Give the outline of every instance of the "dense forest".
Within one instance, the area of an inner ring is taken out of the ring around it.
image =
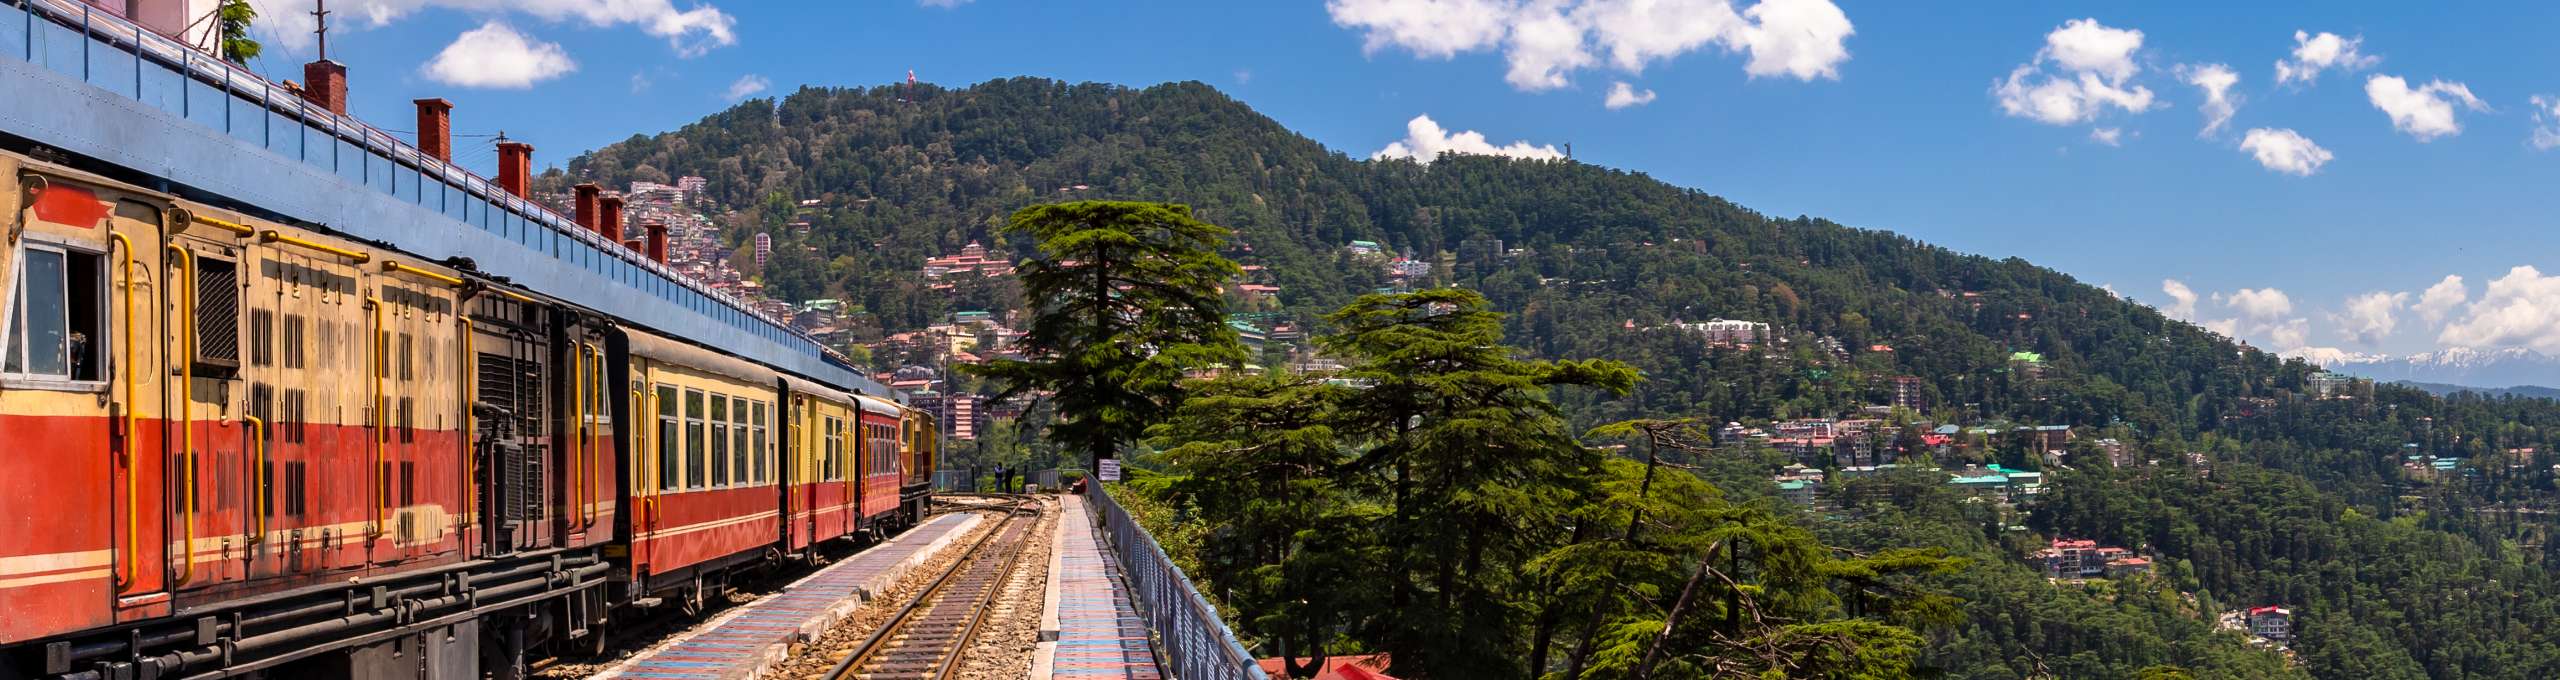
[[[1929,631],[1922,667],[1951,678],[2125,677],[2174,665],[2202,677],[2523,678],[2560,676],[2560,593],[2546,539],[2560,410],[2551,400],[2434,396],[2413,387],[2363,384],[2345,399],[2312,399],[2312,367],[2273,356],[2024,260],[1985,258],[1809,217],[1777,218],[1636,173],[1572,162],[1447,155],[1431,163],[1356,160],[1299,135],[1201,83],[1140,88],[1019,78],[967,87],[804,88],[781,98],[753,100],[670,133],[636,137],[578,158],[545,182],[709,179],[710,200],[733,209],[730,238],[772,233],[777,258],[756,274],[781,298],[843,297],[863,313],[871,337],[933,324],[956,310],[1014,308],[1020,292],[992,284],[931,291],[917,272],[922,260],[976,241],[1018,256],[1030,248],[997,233],[1007,214],[1032,203],[1099,198],[1179,202],[1238,235],[1226,254],[1282,290],[1270,313],[1306,326],[1387,282],[1377,263],[1345,253],[1344,243],[1365,239],[1433,264],[1430,282],[1476,289],[1501,313],[1506,340],[1542,360],[1620,360],[1644,376],[1623,399],[1568,391],[1555,396],[1576,430],[1635,417],[1716,421],[1833,415],[1884,402],[1889,376],[1918,376],[1929,420],[2058,424],[2122,440],[2159,464],[2114,468],[2099,461],[2047,469],[2055,487],[2018,519],[1957,498],[1936,480],[1888,475],[1841,512],[1796,517],[1828,543],[1864,551],[1935,546],[1971,566],[1933,579],[1932,587],[1962,600],[1962,620]],[[2034,536],[2083,536],[2160,555],[2161,578],[2100,588],[2055,587],[2024,562]],[[2212,628],[2213,611],[2272,602],[2300,611],[2295,668]],[[1696,472],[1736,499],[1768,500],[1766,451],[1696,461]],[[1732,351],[1669,324],[1713,318],[1767,321],[1784,340],[1775,351]],[[2413,477],[2403,465],[2411,454],[2460,459],[2451,474]],[[2014,451],[1985,454],[2033,468],[2042,462]]]

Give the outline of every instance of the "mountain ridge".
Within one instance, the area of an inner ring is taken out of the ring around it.
[[[1872,506],[1814,528],[1860,549],[1929,544],[1973,557],[1978,566],[1944,584],[1968,601],[1959,627],[1933,642],[1930,662],[1957,678],[2128,677],[2149,664],[2186,664],[2208,678],[2281,674],[2194,615],[2203,604],[2292,604],[2310,621],[2295,648],[2309,674],[2331,677],[2514,677],[2489,670],[2560,665],[2560,652],[2507,645],[2504,631],[2560,628],[2560,583],[2536,564],[2553,543],[2523,528],[2472,520],[2483,504],[2540,502],[2551,481],[2543,466],[2485,467],[2478,485],[2413,481],[2402,474],[2402,444],[2481,458],[2509,448],[2551,449],[2560,411],[2536,400],[2447,400],[2388,383],[2350,401],[2306,398],[2313,365],[2246,347],[2057,271],[2014,258],[1994,259],[1810,217],[1777,218],[1636,172],[1570,162],[1448,155],[1429,163],[1359,160],[1319,144],[1199,82],[1137,88],[1017,77],[964,87],[809,88],[743,104],[672,132],[635,138],[579,157],[544,182],[664,180],[673,172],[710,176],[714,201],[737,209],[725,238],[771,234],[775,260],[755,273],[787,299],[842,297],[866,320],[866,340],[940,321],[955,311],[1021,308],[1000,285],[931,289],[915,272],[922,260],[980,240],[996,253],[1027,254],[996,229],[1023,205],[1076,198],[1177,201],[1238,234],[1230,253],[1281,290],[1275,303],[1239,301],[1238,311],[1306,327],[1354,296],[1390,285],[1374,262],[1344,252],[1349,240],[1375,240],[1433,263],[1424,284],[1474,287],[1503,311],[1511,342],[1542,358],[1620,358],[1647,376],[1629,397],[1563,393],[1556,400],[1579,427],[1638,416],[1760,421],[1843,414],[1894,399],[1906,383],[1930,420],[2071,425],[2083,435],[2071,461],[2106,460],[2086,443],[2109,437],[2171,463],[2119,471],[2099,462],[2051,469],[2055,492],[2021,517],[1948,498],[1940,483],[1910,488],[1911,507]],[[2170,594],[2110,599],[2053,587],[2024,562],[2034,545],[2010,526],[2159,551]],[[1768,322],[1781,341],[1742,350],[1671,329],[1670,321],[1711,318]],[[1736,496],[1767,495],[1768,460],[1735,458],[1701,469]],[[2489,582],[2520,603],[2488,613],[2434,606],[2476,599]],[[2000,445],[1982,462],[2042,466],[2040,452]]]
[[[2333,371],[2382,381],[2462,385],[2560,386],[2560,358],[2525,347],[2484,350],[2456,347],[2399,356],[2353,353],[2301,357],[2306,361]]]

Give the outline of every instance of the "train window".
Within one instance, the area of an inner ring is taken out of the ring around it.
[[[703,420],[705,406],[703,393],[698,390],[686,390],[687,439],[686,460],[687,473],[685,486],[690,489],[703,489],[706,481],[704,447],[705,424]]]
[[[657,413],[659,421],[658,443],[659,447],[659,490],[664,491],[678,489],[682,478],[680,462],[682,458],[679,448],[679,422],[677,414],[678,400],[676,387],[661,385],[656,388]]]
[[[756,453],[756,480],[760,483],[768,483],[772,482],[771,471],[771,451],[767,448],[766,403],[758,402],[752,405],[753,449]]]
[[[725,487],[731,483],[731,455],[728,398],[717,393],[710,395],[710,416],[709,420],[711,487]]]
[[[414,402],[413,398],[404,396],[400,398],[397,405],[398,411],[396,420],[400,441],[405,444],[414,443],[415,439]]]
[[[824,479],[832,481],[843,479],[843,460],[845,444],[843,436],[843,420],[829,416],[825,423],[824,436],[826,440],[826,455],[822,462],[825,469]]]
[[[239,340],[239,304],[241,292],[238,282],[238,263],[228,260],[201,257],[195,259],[197,297],[194,303],[196,318],[194,360],[200,364],[235,370],[240,362]]]
[[[414,359],[413,336],[406,332],[398,334],[398,380],[409,381],[414,379],[414,373],[413,369]]]
[[[755,457],[749,447],[748,417],[746,399],[734,397],[731,401],[730,420],[731,447],[733,466],[737,480],[742,484],[762,481],[750,466],[750,460]]]
[[[7,306],[8,317],[0,326],[6,329],[5,357],[0,357],[0,364],[10,376],[35,379],[81,381],[103,381],[104,272],[99,255],[54,245],[30,242],[19,252],[20,270]]]

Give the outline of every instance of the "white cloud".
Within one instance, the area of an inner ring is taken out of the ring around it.
[[[2293,307],[2288,295],[2279,289],[2270,287],[2262,289],[2241,289],[2228,297],[2228,304],[2250,320],[2267,321],[2292,313]]]
[[[1838,65],[1850,59],[1844,40],[1855,32],[1843,11],[1829,0],[1763,0],[1742,13],[1747,22],[1726,39],[1728,49],[1750,53],[1744,70],[1753,77],[1785,75],[1808,81],[1818,78],[1838,79]]]
[[[2324,32],[2314,35],[2297,29],[2294,35],[2297,44],[2291,60],[2280,60],[2275,63],[2276,80],[2279,85],[2295,82],[2311,83],[2322,71],[2334,68],[2343,72],[2350,72],[2369,67],[2379,62],[2379,58],[2360,54],[2361,37],[2343,38],[2333,33]]]
[[[2331,318],[2357,341],[2369,346],[2377,345],[2393,332],[2397,324],[2396,312],[2408,302],[2410,295],[2404,292],[2373,291],[2350,297],[2346,300],[2343,312]]]
[[[332,31],[380,27],[426,9],[444,9],[490,16],[519,13],[550,22],[576,20],[597,28],[629,24],[652,36],[663,38],[682,56],[690,57],[736,43],[735,18],[706,3],[680,12],[670,0],[341,0],[331,3],[331,15],[345,20],[332,23]],[[291,52],[306,52],[314,45],[309,18],[315,0],[262,0],[258,4],[262,20],[252,24],[258,39]]]
[[[1506,35],[1514,3],[1508,0],[1327,0],[1326,9],[1335,25],[1363,31],[1364,51],[1372,54],[1390,47],[1401,47],[1427,58],[1449,58],[1458,53],[1494,46]]]
[[[2531,147],[2538,150],[2548,150],[2560,146],[2560,95],[2536,95],[2530,99],[2533,109],[2533,119],[2535,124],[2528,141]]]
[[[630,77],[630,91],[634,94],[644,93],[654,84],[645,71],[635,71]]]
[[[1648,104],[1656,100],[1656,93],[1651,89],[1637,90],[1630,83],[1619,81],[1614,83],[1604,102],[1605,107],[1613,110]]]
[[[954,8],[970,3],[973,0],[919,0],[919,6],[947,9]]]
[[[2444,320],[2449,313],[2467,300],[2467,291],[2463,277],[2456,275],[2448,275],[2443,279],[2424,290],[2413,308],[2428,324],[2435,325]]]
[[[1372,159],[1404,158],[1428,164],[1444,153],[1491,155],[1533,159],[1561,159],[1565,155],[1552,145],[1533,145],[1523,140],[1500,146],[1491,144],[1482,133],[1474,131],[1448,132],[1427,115],[1420,115],[1408,122],[1408,137],[1394,142],[1372,155]]]
[[[2474,111],[2485,111],[2487,107],[2463,83],[2435,80],[2412,90],[2404,79],[2395,76],[2377,75],[2367,80],[2366,91],[2372,104],[2389,116],[2395,128],[2424,142],[2461,132],[2454,107],[2457,101]]]
[[[2184,320],[2193,320],[2198,296],[2188,285],[2176,279],[2163,279],[2162,290],[2175,301],[2171,306],[2162,310],[2168,317]]]
[[[2222,63],[2181,65],[2177,70],[2183,81],[2200,89],[2206,98],[2198,107],[2206,120],[2205,126],[2199,133],[2199,137],[2211,137],[2219,133],[2233,118],[2240,100],[2229,92],[2239,79],[2237,72]]]
[[[1239,85],[1250,84],[1254,75],[1252,71],[1248,69],[1239,69],[1234,72],[1233,76]]]
[[[2240,320],[2231,318],[2219,319],[2197,321],[2198,325],[2208,330],[2227,337],[2238,337]]]
[[[2245,133],[2241,148],[2252,153],[2257,162],[2268,169],[2300,176],[2311,176],[2334,157],[2332,153],[2291,129],[2254,128]]]
[[[462,34],[422,66],[422,71],[430,80],[459,87],[521,89],[575,71],[576,65],[559,45],[531,39],[500,22],[493,20]]]
[[[2144,36],[2140,30],[2110,28],[2091,18],[2069,21],[2047,35],[2047,47],[2042,55],[2067,70],[2100,74],[2111,81],[2122,81],[2130,78],[2140,70],[2132,55],[2142,47]]]
[[[2094,142],[2112,147],[2121,146],[2122,129],[2107,126],[2106,128],[2093,128],[2090,132],[2090,139]]]
[[[2522,346],[2546,353],[2560,353],[2560,276],[2544,276],[2533,266],[2517,266],[2504,276],[2489,282],[2480,299],[2465,306],[2461,314],[2440,332],[2438,342],[2447,346],[2480,349],[2498,349]]]
[[[2260,327],[2258,333],[2266,337],[2268,346],[2280,354],[2297,351],[2307,344],[2308,320],[2303,318],[2294,318],[2280,322],[2272,322]]]
[[[1499,49],[1507,62],[1505,80],[1520,90],[1535,91],[1567,87],[1574,72],[1606,64],[1628,74],[1640,73],[1649,63],[1671,59],[1712,45],[1747,55],[1744,71],[1751,76],[1784,76],[1804,80],[1838,77],[1838,66],[1850,58],[1844,42],[1855,30],[1843,12],[1829,0],[1763,0],[1737,12],[1732,0],[1327,0],[1327,14],[1337,26],[1361,32],[1367,54],[1398,47],[1424,58],[1449,58],[1461,53]]]
[[[741,100],[769,89],[770,81],[761,75],[749,74],[741,77],[732,83],[722,94],[723,98],[734,101]]]
[[[2154,107],[2154,94],[2147,88],[2129,82],[2141,70],[2135,56],[2144,40],[2141,30],[2109,28],[2092,19],[2075,19],[2047,34],[2046,44],[2029,63],[2018,66],[2003,79],[1995,81],[1992,92],[2005,114],[2053,125],[2071,125],[2095,120],[2111,107],[2136,114]],[[2049,73],[2047,66],[2058,67]]]
[[[1567,16],[1559,4],[1539,3],[1515,10],[1507,46],[1509,66],[1505,80],[1523,91],[1537,91],[1564,87],[1570,83],[1567,74],[1591,65],[1595,59],[1584,47],[1584,29]]]

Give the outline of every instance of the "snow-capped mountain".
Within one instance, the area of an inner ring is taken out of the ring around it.
[[[2525,385],[2560,386],[2560,358],[2525,348],[2486,350],[2452,348],[2395,357],[2386,355],[2331,351],[2302,353],[2301,358],[2336,372],[2379,380],[2439,383],[2481,387],[2501,387]]]

